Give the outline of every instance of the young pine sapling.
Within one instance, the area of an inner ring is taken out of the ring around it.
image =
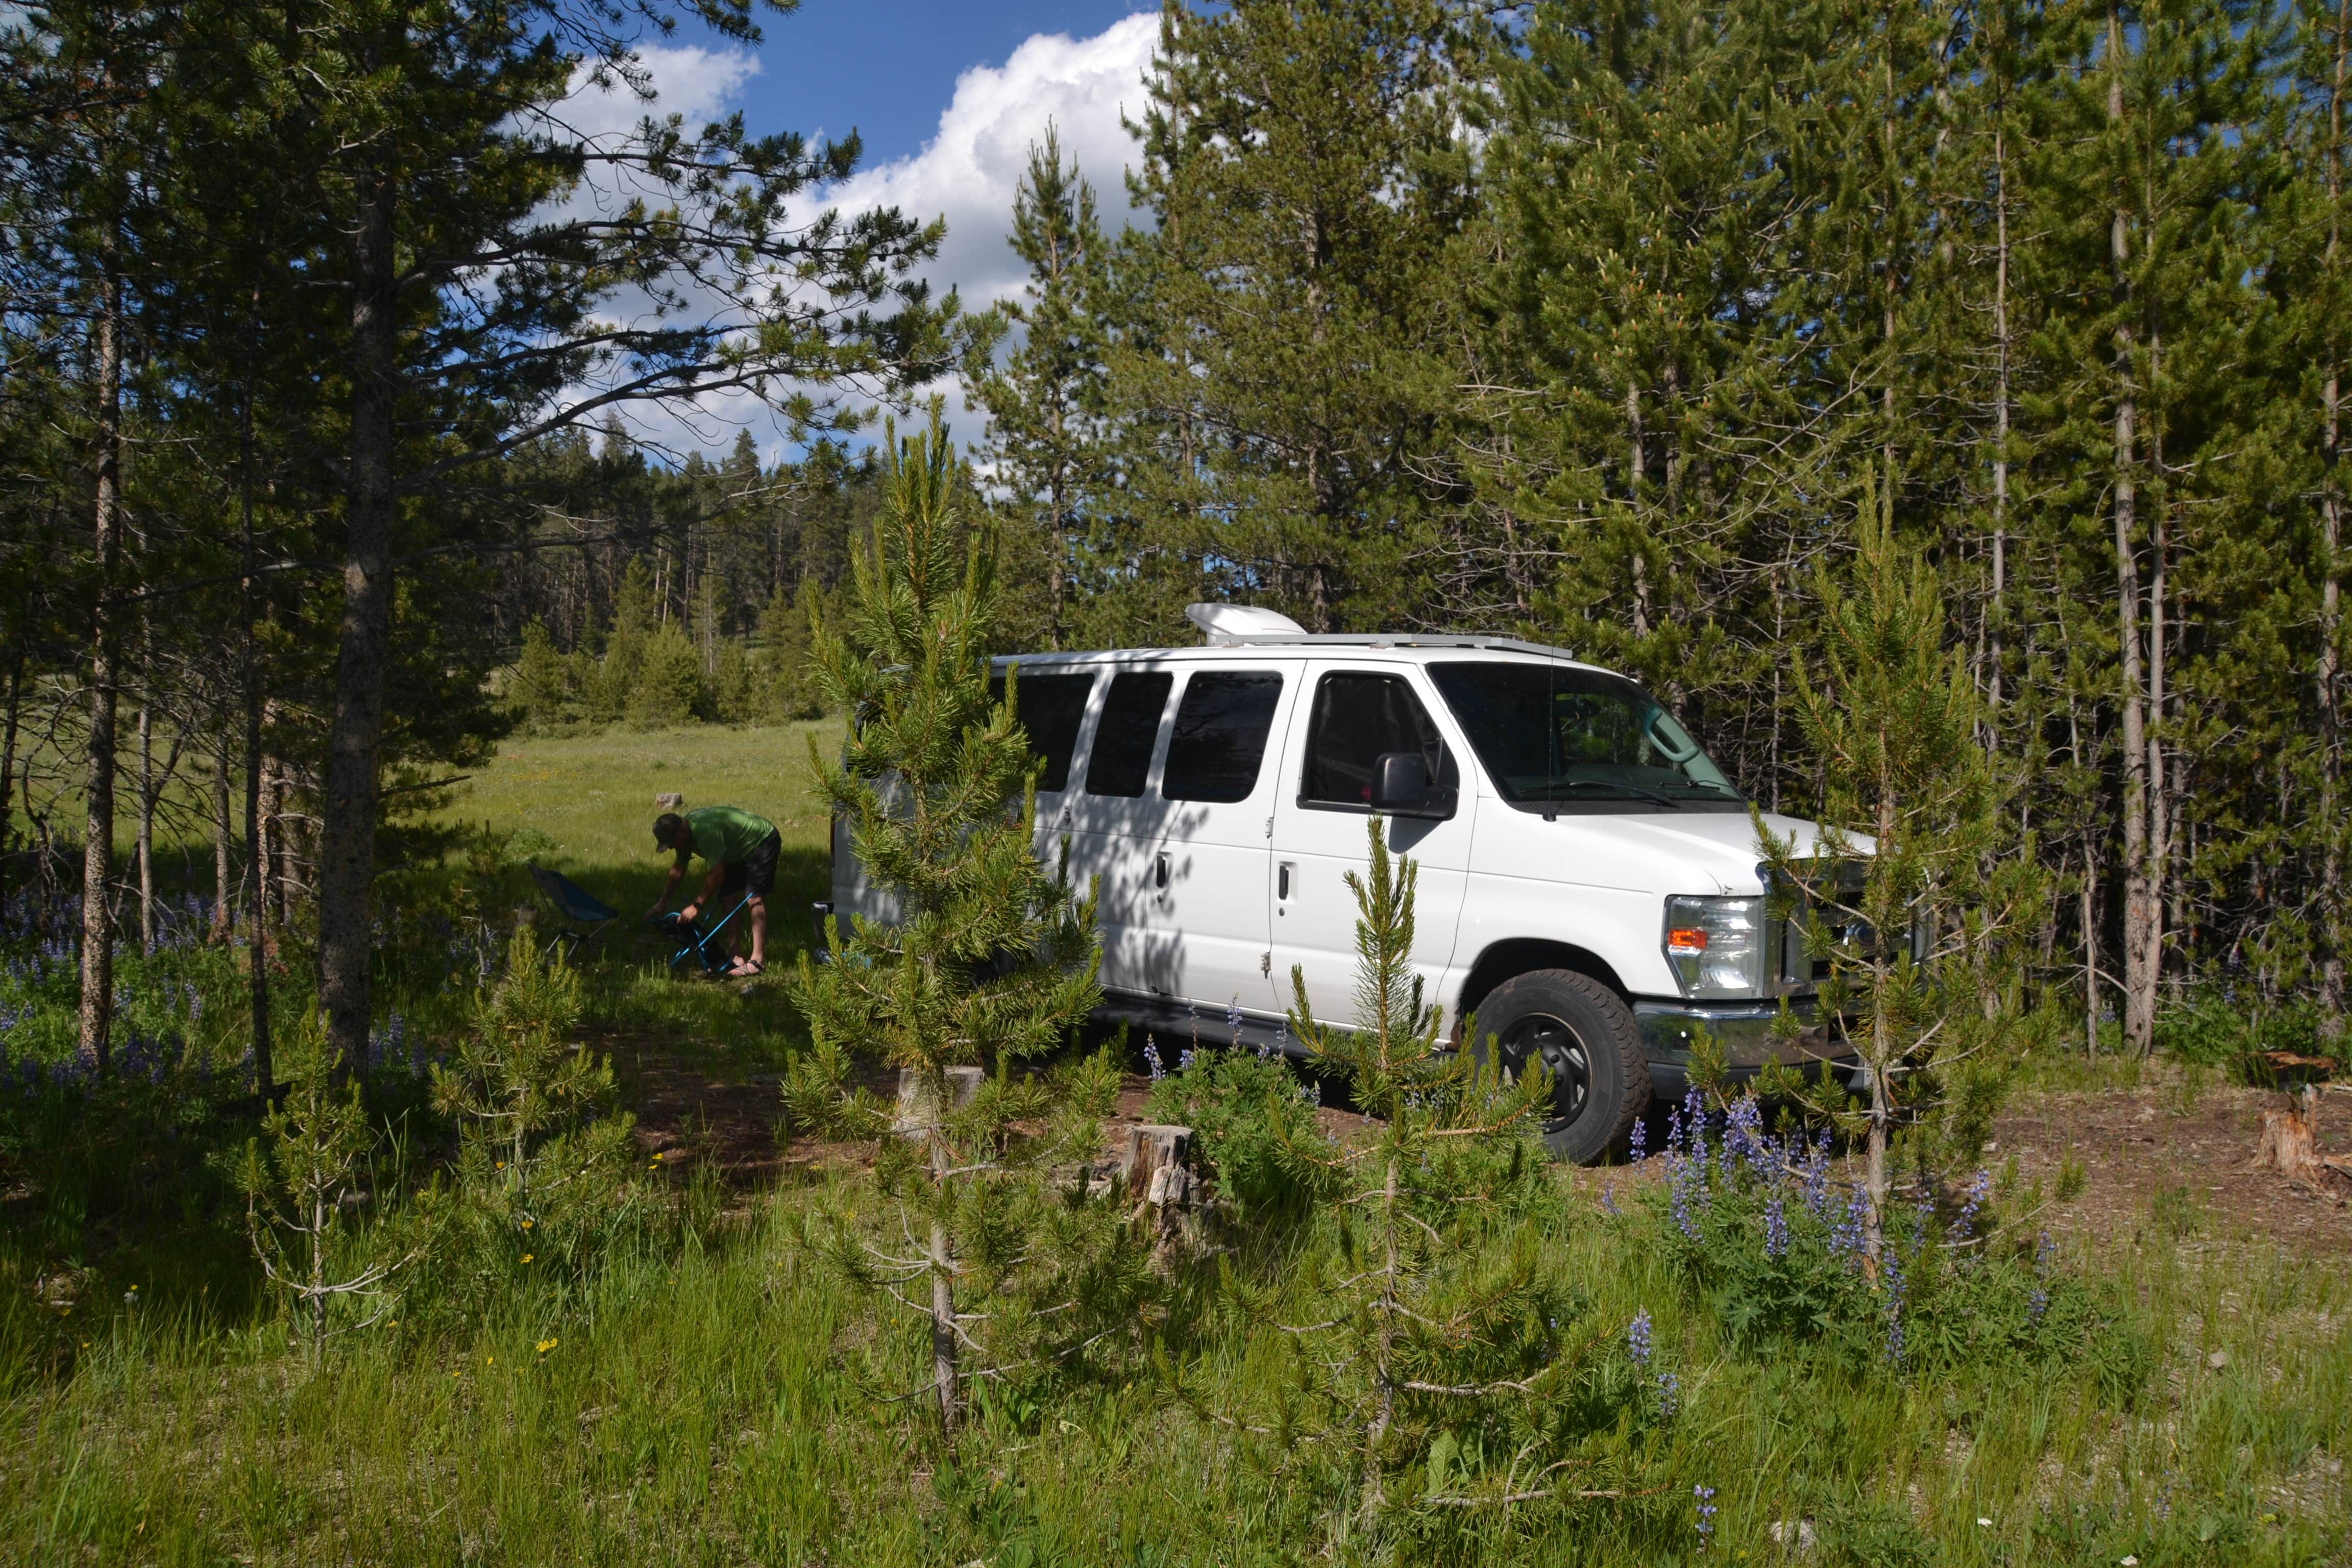
[[[935,415],[929,429],[889,450],[885,502],[837,624],[817,626],[815,643],[828,697],[853,719],[838,768],[811,759],[873,887],[892,905],[895,921],[857,920],[820,966],[804,955],[791,984],[813,1037],[784,1084],[787,1110],[794,1127],[877,1142],[877,1175],[909,1215],[904,1251],[884,1251],[837,1227],[828,1250],[846,1273],[929,1320],[934,1394],[944,1427],[959,1424],[968,1380],[1074,1354],[1139,1287],[1135,1249],[1118,1243],[1108,1208],[1057,1190],[1048,1172],[1095,1155],[1119,1078],[1107,1052],[1042,1075],[1024,1068],[1069,1044],[1098,998],[1093,905],[1034,854],[1034,766],[1017,721],[1018,675],[992,699],[987,649],[1000,613],[992,533],[964,521],[969,483]],[[902,1075],[898,1114],[850,1083],[849,1050],[867,1053]]]
[[[1817,577],[1823,652],[1817,678],[1797,671],[1798,721],[1823,765],[1826,791],[1819,844],[1809,855],[1755,818],[1777,918],[1797,917],[1809,955],[1830,968],[1819,999],[1823,1022],[1860,1058],[1869,1098],[1857,1107],[1834,1076],[1806,1083],[1787,1071],[1769,1073],[1763,1092],[1802,1099],[1864,1145],[1864,1268],[1875,1279],[1883,1254],[1896,1135],[1906,1118],[1926,1122],[1910,1143],[1923,1168],[1932,1163],[1938,1127],[1946,1151],[1973,1159],[2021,1037],[2014,942],[2041,889],[2032,854],[1999,856],[1998,790],[1975,735],[1979,700],[1962,650],[1943,646],[1947,619],[1932,570],[1893,541],[1872,503],[1861,507],[1856,552],[1845,579],[1823,567]],[[1784,1009],[1783,1030],[1798,1026]]]

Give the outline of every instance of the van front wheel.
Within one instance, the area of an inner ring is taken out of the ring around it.
[[[1585,975],[1566,970],[1545,970],[1521,974],[1495,988],[1475,1010],[1474,1054],[1483,1063],[1491,1048],[1498,1055],[1502,1069],[1514,1080],[1538,1065],[1550,1071],[1554,1086],[1551,1100],[1538,1112],[1541,1139],[1554,1158],[1580,1164],[1598,1160],[1619,1143],[1647,1108],[1652,1088],[1636,1023],[1629,1008],[1612,990]]]

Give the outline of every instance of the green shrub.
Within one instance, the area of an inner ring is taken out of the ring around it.
[[[1271,1051],[1211,1048],[1187,1050],[1177,1072],[1155,1079],[1145,1110],[1154,1121],[1188,1125],[1221,1194],[1243,1219],[1258,1222],[1302,1218],[1318,1200],[1336,1192],[1335,1170],[1328,1162],[1328,1142],[1315,1121],[1316,1101],[1284,1058]]]

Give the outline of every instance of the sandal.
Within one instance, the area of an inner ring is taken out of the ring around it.
[[[746,979],[759,976],[764,973],[764,962],[739,958],[727,973],[727,977]]]

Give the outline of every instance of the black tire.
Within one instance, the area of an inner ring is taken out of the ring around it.
[[[1629,1007],[1609,987],[1573,971],[1546,970],[1520,974],[1495,988],[1475,1009],[1474,1054],[1483,1063],[1490,1047],[1499,1047],[1504,1068],[1516,1077],[1531,1057],[1542,1059],[1554,1075],[1555,1098],[1540,1123],[1542,1141],[1555,1159],[1580,1164],[1596,1162],[1624,1140],[1651,1100],[1651,1082],[1636,1022]]]

